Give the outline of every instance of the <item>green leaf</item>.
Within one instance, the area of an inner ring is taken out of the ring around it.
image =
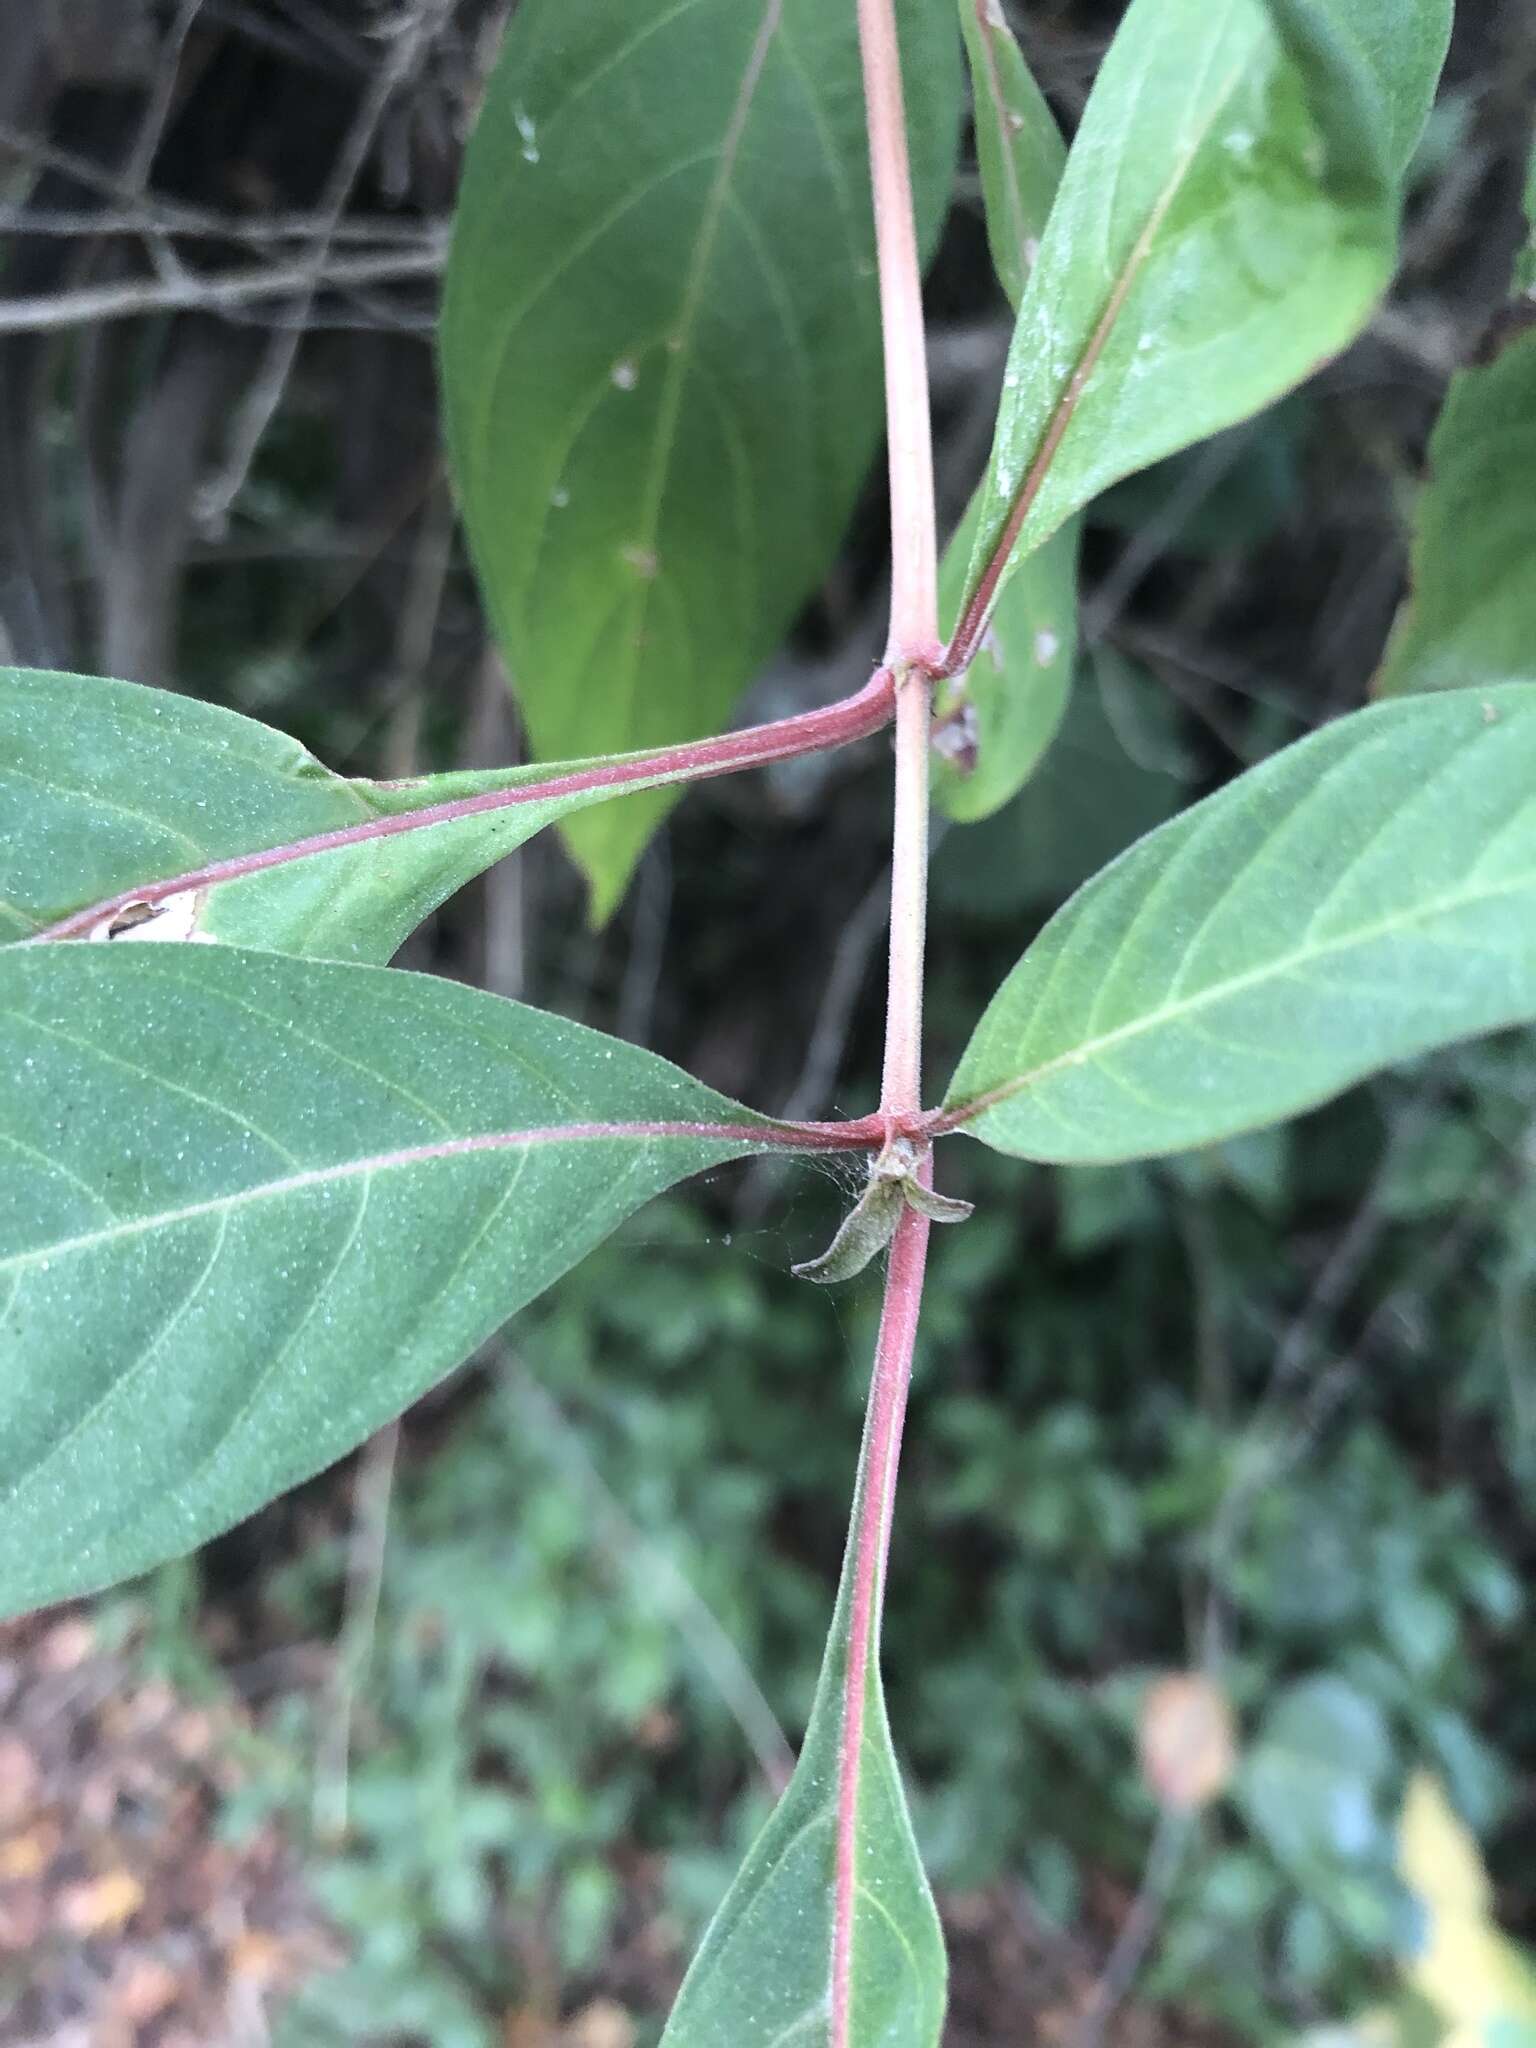
[[[1390,1943],[1400,1903],[1392,1877],[1392,1837],[1383,1808],[1382,1787],[1393,1762],[1391,1736],[1377,1703],[1343,1679],[1329,1673],[1287,1686],[1271,1703],[1233,1787],[1237,1802],[1254,1830],[1305,1895],[1292,1924],[1293,1970],[1322,1974],[1334,1965],[1336,1945],[1328,1922],[1341,1926],[1360,1946],[1380,1951]]]
[[[1335,173],[1355,162],[1362,183],[1404,182],[1427,124],[1450,37],[1455,0],[1318,0],[1263,0],[1302,76],[1320,123]]]
[[[987,1104],[967,1128],[1001,1152],[1082,1164],[1149,1156],[1209,1143],[1312,1107],[1373,1071],[1438,1046],[1536,1016],[1536,683],[1509,683],[1486,692],[1406,699],[1348,716],[1266,761],[1140,842],[1078,892],[1024,955],[983,1016],[948,1091],[951,1107]]]
[[[513,16],[467,159],[446,288],[441,360],[452,461],[472,550],[536,749],[543,757],[647,747],[715,730],[828,566],[877,442],[881,381],[872,227],[855,8],[806,0],[525,0]],[[947,0],[901,0],[911,150],[921,238],[930,247],[946,205],[958,128],[958,40]],[[592,883],[595,914],[607,914],[669,799],[657,793],[572,824],[566,835]]]
[[[1078,522],[1074,519],[1020,566],[994,611],[984,640],[961,680],[940,687],[935,702],[934,804],[950,819],[970,823],[992,816],[1025,785],[1056,736],[1066,711],[1077,650],[1078,624],[1077,591]],[[952,631],[964,597],[980,497],[974,499],[943,557],[940,570],[940,612],[945,631]]]
[[[391,785],[334,776],[291,738],[227,710],[137,685],[58,673],[0,669],[0,943],[27,938],[114,895],[287,842],[549,777],[549,769],[528,767],[427,777]],[[191,935],[297,953],[382,963],[445,897],[557,817],[604,799],[600,789],[495,810],[295,862],[213,887],[181,920],[173,913],[137,928],[145,936]]]
[[[1273,1702],[1243,1764],[1237,1792],[1250,1821],[1288,1869],[1304,1871],[1332,1860],[1357,1861],[1387,1846],[1387,1828],[1376,1801],[1392,1762],[1392,1744],[1380,1711],[1373,1701],[1338,1676],[1322,1675],[1288,1685]]]
[[[1536,657],[1536,423],[1536,326],[1506,338],[1491,362],[1455,374],[1429,444],[1427,481],[1416,504],[1411,568],[1411,594],[1396,624],[1376,690],[1382,695],[1463,687],[1477,689],[1530,665]]]
[[[52,945],[0,953],[0,1359],[0,1611],[12,1612],[93,1589],[189,1549],[345,1453],[442,1377],[649,1197],[697,1170],[762,1149],[769,1126],[652,1055],[573,1024],[448,982],[387,970],[221,947]]]
[[[1378,695],[1461,687],[1478,688],[1528,664],[1536,631],[1536,580],[1530,567],[1536,552],[1536,512],[1529,481],[1536,445],[1536,308],[1530,296],[1536,273],[1536,152],[1532,147],[1524,196],[1528,234],[1514,266],[1515,299],[1493,316],[1474,365],[1453,376],[1428,449],[1428,478],[1415,507],[1410,594],[1399,613],[1375,688]]]
[[[659,2048],[830,2048],[831,1975],[840,1740],[849,1656],[856,1536],[851,1536],[806,1736],[794,1776],[711,1922],[682,1987]],[[872,1609],[857,1799],[856,1893],[852,1934],[849,2048],[936,2048],[944,2015],[947,1966],[942,1933],[914,1839],[879,1680],[881,1593],[877,1587]],[[858,1531],[866,1486],[863,1461],[849,1526]]]
[[[1077,641],[1077,530],[1073,524],[1035,553],[1013,578],[965,675],[941,689],[936,704],[933,798],[939,810],[958,822],[975,822],[994,813],[1027,782],[1061,723],[1070,686]],[[989,239],[995,268],[1012,305],[1017,309],[1067,157],[1059,129],[995,0],[958,0],[971,73],[975,127]],[[966,594],[983,494],[977,492],[945,551],[940,568],[940,625],[952,634]]]
[[[1017,310],[1065,165],[1067,152],[1058,125],[1025,60],[1003,12],[1001,0],[957,0],[971,77],[975,132],[989,245],[999,282]]]
[[[859,1275],[890,1242],[906,1204],[900,1180],[875,1175],[854,1206],[843,1219],[826,1251],[791,1268],[796,1277],[812,1279],[822,1284],[837,1284]]]
[[[973,559],[975,581],[1012,533],[1009,560],[1017,563],[1111,482],[1260,409],[1340,350],[1360,329],[1394,269],[1401,169],[1433,88],[1449,29],[1449,0],[1369,0],[1357,16],[1352,0],[1133,0],[1096,79],[1018,315]]]

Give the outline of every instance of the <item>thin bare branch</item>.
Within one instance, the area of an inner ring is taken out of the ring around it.
[[[0,299],[0,333],[56,330],[179,310],[217,313],[259,302],[366,284],[394,283],[439,276],[446,258],[446,243],[415,249],[398,249],[351,257],[331,257],[318,274],[310,261],[265,266],[215,275],[188,273],[92,287],[34,298]]]
[[[305,312],[324,283],[330,255],[330,232],[341,219],[389,104],[410,75],[444,15],[446,0],[420,0],[397,31],[387,57],[375,75],[343,145],[322,200],[320,211],[328,226],[303,266],[308,275],[300,288],[301,306]],[[303,329],[299,326],[275,334],[267,358],[236,417],[223,464],[197,495],[197,516],[204,529],[217,533],[222,527],[282,399],[297,356]]]

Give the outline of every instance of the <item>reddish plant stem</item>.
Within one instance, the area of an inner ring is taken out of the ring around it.
[[[892,523],[892,597],[888,653],[896,688],[895,785],[886,1035],[880,1112],[890,1133],[920,1128],[920,1057],[927,886],[929,725],[932,683],[938,652],[935,517],[924,324],[893,0],[857,0],[876,224],[884,343]],[[861,1760],[871,1686],[877,1685],[881,1610],[898,1462],[926,1263],[929,1221],[905,1207],[892,1241],[849,1540],[850,1593],[836,1800],[829,2048],[851,2048],[854,1934],[857,1902]],[[917,1171],[931,1185],[930,1161],[924,1157]]]
[[[930,684],[927,676],[911,671],[897,684],[893,840],[886,1027],[881,1106],[892,1119],[919,1111],[929,824]]]
[[[878,1664],[881,1610],[900,1448],[919,1316],[930,1226],[929,1220],[910,1208],[904,1211],[892,1241],[849,1544],[852,1572],[848,1649],[839,1750],[829,2048],[850,2048],[853,1942],[856,1912],[860,1766],[871,1676]]]
[[[892,592],[887,658],[896,682],[896,755],[886,1040],[881,1108],[893,1118],[919,1108],[922,978],[926,915],[928,812],[928,733],[931,674],[939,654],[934,491],[924,321],[894,0],[857,0],[880,287],[891,506]]]
[[[897,32],[892,0],[857,0],[874,206],[885,374],[892,541],[892,599],[887,661],[899,670],[906,663],[932,664],[939,651],[934,484],[921,281],[911,189]]]
[[[707,779],[839,746],[872,734],[891,722],[896,685],[890,669],[882,667],[859,692],[830,706],[725,735],[594,764],[502,789],[445,801],[209,863],[200,868],[128,889],[69,915],[36,935],[36,941],[80,937],[129,907],[157,904],[171,897],[233,881],[303,859],[508,808],[591,791],[618,790],[632,784],[652,784]]]

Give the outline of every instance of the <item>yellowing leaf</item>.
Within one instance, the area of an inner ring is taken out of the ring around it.
[[[1425,1911],[1424,1941],[1406,1965],[1407,1980],[1447,2019],[1452,2030],[1443,2048],[1482,2048],[1489,2028],[1504,2022],[1536,2020],[1536,1973],[1520,1949],[1499,1932],[1491,1919],[1492,1890],[1473,1837],[1452,1811],[1436,1778],[1419,1772],[1410,1784],[1399,1831],[1399,1871]]]

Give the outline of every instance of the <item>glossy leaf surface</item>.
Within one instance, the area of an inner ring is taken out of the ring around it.
[[[237,856],[459,798],[548,778],[548,769],[530,767],[425,777],[392,786],[334,776],[295,741],[251,719],[186,697],[131,684],[50,672],[0,670],[0,943],[23,939],[108,897]],[[188,912],[192,935],[304,954],[382,963],[446,896],[556,818],[603,798],[599,790],[484,813],[331,853],[216,886]],[[136,929],[146,938],[182,928],[175,912]]]
[[[1154,1155],[1208,1143],[1309,1108],[1375,1070],[1438,1046],[1536,1016],[1536,682],[1482,692],[1410,699],[1351,715],[1275,756],[1154,832],[1087,884],[1047,927],[994,997],[961,1061],[947,1097],[951,1106],[990,1103],[967,1127],[999,1151],[1082,1164]]]
[[[9,1613],[93,1589],[189,1549],[344,1454],[455,1366],[650,1196],[706,1166],[759,1149],[761,1122],[650,1054],[565,1021],[442,980],[226,947],[53,945],[0,956],[0,1612]],[[606,1124],[718,1125],[738,1133],[604,1130]]]
[[[882,409],[872,223],[855,8],[800,0],[527,0],[513,17],[467,159],[446,290],[442,361],[452,463],[477,566],[537,751],[545,758],[643,748],[715,730],[827,567],[875,449]],[[903,0],[900,9],[919,232],[930,246],[947,199],[958,126],[958,37],[948,0]],[[668,799],[652,794],[571,824],[566,835],[592,882],[595,913],[610,910]]]
[[[1111,482],[1262,408],[1343,347],[1359,331],[1395,265],[1399,177],[1430,100],[1449,29],[1448,0],[1269,0],[1134,0],[1097,76],[1019,312],[973,559],[973,582],[1012,532],[1011,561],[1019,561]]]

